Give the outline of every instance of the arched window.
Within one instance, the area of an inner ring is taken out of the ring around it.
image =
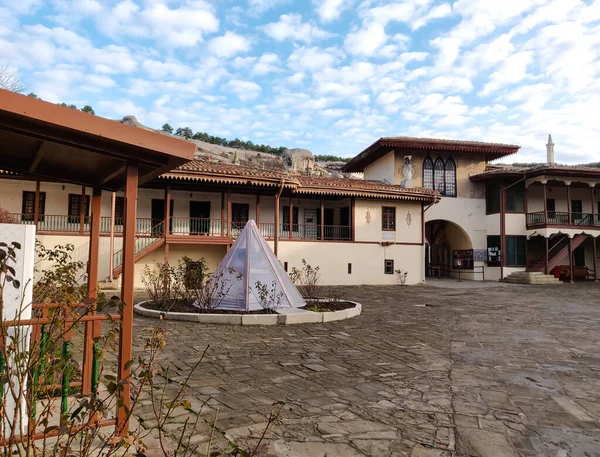
[[[441,193],[443,195],[445,195],[445,175],[444,177],[445,169],[444,162],[441,157],[438,157],[435,162],[434,167],[434,189]]]
[[[456,164],[452,158],[448,158],[445,165],[445,196],[455,197],[457,196],[456,181]]]
[[[432,160],[430,157],[426,157],[423,163],[423,187],[429,189],[434,189],[434,165]]]

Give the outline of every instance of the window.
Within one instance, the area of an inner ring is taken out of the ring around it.
[[[423,163],[423,187],[429,189],[434,189],[434,167],[432,159],[430,157],[426,157]]]
[[[115,225],[123,225],[123,223],[125,215],[125,198],[123,197],[116,197],[115,204]]]
[[[352,274],[352,263],[348,263],[348,274]]]
[[[77,194],[68,194],[68,223],[80,223],[81,195]],[[85,199],[84,216],[89,216],[89,208],[90,200],[89,195],[85,195]]]
[[[500,252],[500,247],[501,243],[500,240],[500,236],[488,236],[487,239],[487,265],[491,267],[496,266],[501,266],[500,259],[501,261]]]
[[[289,262],[285,261],[283,267],[284,265],[284,271],[287,272],[288,272],[288,263]]]
[[[384,273],[387,274],[394,274],[394,260],[392,259],[387,259],[385,260],[384,261]]]
[[[505,193],[506,197],[506,212],[524,213],[524,205],[525,183],[523,182],[506,189]]]
[[[486,214],[495,214],[500,212],[500,183],[492,181],[490,182],[486,182],[485,188],[486,200]]]
[[[382,231],[395,231],[396,229],[395,225],[396,219],[396,207],[382,207]]]
[[[441,157],[438,157],[435,162],[434,169],[434,189],[439,192],[443,195],[445,194],[445,167],[444,162]]]
[[[455,197],[457,196],[456,175],[456,164],[452,158],[448,158],[445,165],[445,170],[444,174],[445,182],[445,196]]]
[[[506,236],[506,266],[526,266],[526,236]]]
[[[34,206],[35,198],[36,193],[31,191],[23,191],[22,204],[22,221],[34,221],[34,214],[35,210]],[[39,220],[42,221],[44,220],[43,216],[45,213],[45,200],[46,192],[39,192]]]
[[[290,220],[290,206],[283,206],[283,226],[285,230],[289,231],[290,227],[289,228]],[[292,220],[293,227],[293,231],[298,231],[299,215],[299,208],[295,206],[293,208],[293,222]]]
[[[232,203],[232,223],[238,228],[243,228],[248,220],[249,216],[249,204],[237,203]]]

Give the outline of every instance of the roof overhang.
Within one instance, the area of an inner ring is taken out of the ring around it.
[[[495,160],[516,153],[521,146],[505,144],[448,140],[421,138],[400,137],[396,138],[388,138],[384,137],[379,139],[348,162],[341,170],[345,172],[362,172],[365,167],[393,150],[401,150],[406,153],[415,152],[429,151],[433,153],[440,153],[441,151],[475,153],[483,154],[486,161]]]
[[[600,179],[600,168],[596,169],[592,168],[582,168],[562,166],[538,166],[538,167],[520,170],[496,170],[483,172],[470,177],[470,181],[479,182],[498,179],[506,179],[523,177],[530,178],[543,177],[546,179],[554,179],[559,180],[569,179],[575,181],[578,179]]]
[[[1,168],[6,171],[31,176],[115,190],[120,189],[124,185],[126,164],[134,162],[138,165],[140,185],[194,158],[195,147],[193,143],[170,136],[124,124],[33,98],[0,89],[0,156]]]

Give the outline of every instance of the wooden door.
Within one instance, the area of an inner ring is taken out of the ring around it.
[[[190,219],[190,234],[197,235],[210,233],[210,216],[211,206],[210,202],[202,201],[190,201],[189,215]]]

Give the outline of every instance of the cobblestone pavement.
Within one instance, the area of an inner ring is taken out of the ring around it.
[[[193,442],[205,451],[210,433],[210,422],[218,409],[217,429],[212,448],[226,448],[228,441],[252,450],[263,433],[272,403],[285,401],[279,421],[269,427],[257,456],[400,456],[423,457],[464,456],[503,456],[586,457],[600,456],[600,285],[517,286],[489,283],[482,287],[456,287],[456,283],[419,286],[360,286],[339,288],[346,298],[363,303],[363,315],[349,320],[324,324],[268,327],[212,326],[182,322],[160,322],[168,330],[168,344],[162,357],[172,363],[169,379],[174,387],[183,380],[208,344],[208,354],[190,380],[190,391],[186,394],[195,412],[206,402]],[[135,350],[140,353],[146,332],[158,321],[135,316]],[[168,428],[175,434],[189,413],[183,411]],[[141,420],[151,421],[148,405],[140,410]]]

